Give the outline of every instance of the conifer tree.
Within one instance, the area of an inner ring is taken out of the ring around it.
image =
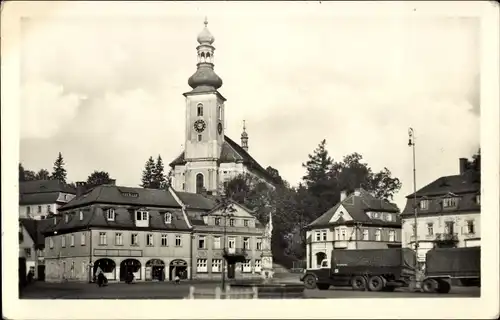
[[[140,185],[144,188],[152,188],[153,186],[155,174],[155,160],[154,162],[152,155],[147,161],[145,165],[145,167],[142,174],[142,180],[141,178],[142,184]]]
[[[64,183],[66,183],[66,179],[67,173],[65,168],[64,167],[65,164],[62,155],[60,151],[56,160],[55,160],[52,174],[50,178],[53,180],[58,180]]]
[[[160,155],[158,155],[156,164],[155,165],[155,169],[153,175],[153,182],[151,188],[160,189],[161,189],[165,188],[166,180],[165,174],[164,171],[164,165],[162,159]]]

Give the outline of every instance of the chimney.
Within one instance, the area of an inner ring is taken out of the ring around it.
[[[341,202],[345,200],[347,196],[347,192],[346,190],[342,190],[340,196],[340,200]]]
[[[80,197],[83,194],[85,190],[86,184],[86,182],[80,181],[78,182],[76,182],[76,198]]]
[[[459,166],[460,174],[464,174],[467,171],[468,159],[464,158],[460,158],[459,161]]]

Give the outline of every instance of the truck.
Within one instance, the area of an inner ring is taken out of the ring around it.
[[[480,286],[480,270],[481,258],[480,260],[481,251],[480,247],[465,247],[461,248],[435,248],[428,251],[426,255],[426,259],[424,275],[421,286],[423,291],[429,293],[447,293],[451,290],[452,283],[459,282],[465,286]]]
[[[328,290],[330,286],[337,287],[352,287],[353,290],[363,291],[367,290],[372,291],[393,291],[398,287],[405,287],[409,286],[416,276],[415,261],[415,252],[408,248],[389,248],[385,249],[333,250],[331,254],[331,260],[326,259],[321,262],[320,268],[314,269],[306,269],[301,279],[307,289],[311,289]]]

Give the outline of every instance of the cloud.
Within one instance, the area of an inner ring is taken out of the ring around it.
[[[421,186],[442,175],[457,173],[458,157],[470,156],[477,147],[479,139],[479,92],[478,21],[468,18],[399,19],[329,17],[305,14],[301,17],[274,14],[261,16],[219,15],[210,18],[209,28],[216,38],[215,67],[224,82],[221,92],[226,98],[227,134],[238,141],[242,120],[246,118],[251,154],[265,166],[272,165],[294,185],[305,173],[301,165],[323,137],[327,139],[330,152],[338,161],[349,152],[360,152],[375,170],[387,167],[404,182],[398,205],[412,189],[411,153],[407,145],[407,129],[414,126],[417,136],[418,185]],[[143,164],[150,155],[161,154],[167,163],[177,156],[184,139],[185,102],[182,93],[189,90],[187,80],[196,70],[196,36],[203,26],[198,16],[176,15],[169,18],[101,19],[59,19],[39,24],[35,19],[26,23],[23,45],[23,82],[28,83],[39,81],[64,89],[50,91],[58,103],[49,103],[54,113],[64,118],[51,120],[58,129],[25,135],[28,139],[21,141],[21,158],[28,167],[49,166],[60,150],[67,159],[70,180],[81,179],[96,168],[108,170],[121,184],[138,185]],[[47,103],[32,103],[31,114],[41,114]],[[27,98],[36,102],[35,95],[26,91]],[[35,130],[27,127],[28,122],[20,124],[24,131]]]
[[[24,84],[21,89],[21,117],[22,121],[21,126],[21,138],[50,138],[56,134],[62,124],[72,121],[77,113],[78,107],[81,101],[84,97],[74,93],[69,93],[65,94],[62,84],[57,85],[44,81],[32,81]]]

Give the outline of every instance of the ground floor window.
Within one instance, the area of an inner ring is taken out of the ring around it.
[[[261,260],[255,260],[255,272],[261,272]]]
[[[197,262],[197,272],[207,272],[207,259],[198,259]]]
[[[213,259],[212,262],[212,267],[211,271],[215,273],[217,273],[221,272],[222,268],[222,259]]]
[[[242,272],[251,272],[251,260],[245,260],[245,261],[242,265]]]

